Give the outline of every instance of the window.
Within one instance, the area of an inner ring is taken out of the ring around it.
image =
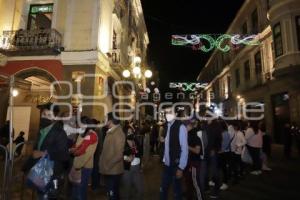
[[[300,16],[297,16],[296,19],[296,26],[297,32],[298,46],[299,51],[300,49]]]
[[[28,20],[27,28],[28,30],[45,29],[50,29],[51,27],[53,11],[53,4],[41,4],[39,5],[30,5],[29,15]]]
[[[282,38],[281,27],[280,23],[277,23],[273,28],[274,45],[275,54],[275,58],[276,57],[283,55],[283,49]]]
[[[236,68],[235,73],[236,87],[237,89],[239,87],[240,83],[240,71],[241,70],[237,69]]]
[[[245,62],[244,65],[244,76],[246,81],[250,80],[250,64],[249,60]]]
[[[227,78],[228,92],[231,92],[231,77],[229,75]]]
[[[114,29],[113,31],[113,35],[112,46],[114,50],[118,49],[117,33]]]
[[[255,61],[255,71],[256,75],[258,75],[262,74],[262,66],[261,53],[259,50],[255,55],[254,57]]]
[[[242,33],[244,34],[248,34],[248,30],[247,23],[246,21],[242,26]]]
[[[252,14],[251,16],[252,22],[252,33],[255,34],[259,32],[258,28],[259,30],[258,24],[259,26],[258,18],[258,14],[257,9],[255,9]]]

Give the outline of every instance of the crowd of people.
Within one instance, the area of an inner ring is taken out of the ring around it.
[[[31,157],[27,160],[23,167],[23,171],[26,175],[40,159],[47,156],[54,162],[53,175],[45,191],[37,190],[38,199],[57,199],[60,194],[66,195],[73,200],[86,200],[88,195],[88,186],[91,181],[91,190],[98,190],[101,186],[105,186],[107,193],[107,199],[113,200],[118,199],[143,199],[144,193],[143,165],[144,147],[144,135],[150,135],[150,150],[152,154],[160,156],[163,167],[160,190],[160,200],[168,199],[169,187],[173,184],[174,199],[204,199],[208,196],[212,199],[218,199],[221,190],[225,190],[241,181],[247,172],[247,166],[252,165],[250,174],[259,176],[265,171],[271,170],[268,166],[268,159],[271,153],[271,137],[267,134],[264,122],[252,121],[247,122],[241,121],[226,121],[219,119],[201,121],[196,118],[185,120],[177,120],[178,114],[172,108],[164,108],[165,119],[159,122],[153,121],[145,121],[139,126],[133,121],[126,121],[122,122],[112,113],[107,114],[105,122],[101,123],[97,120],[83,115],[78,122],[74,117],[67,120],[56,120],[59,115],[59,108],[49,103],[39,107],[41,114],[39,134]],[[14,141],[19,143],[24,141],[24,132]],[[67,116],[64,112],[61,117]],[[16,154],[22,154],[19,150]]]
[[[226,121],[219,119],[200,121],[195,118],[187,121],[176,120],[177,114],[170,109],[166,109],[166,119],[167,123],[161,126],[160,140],[165,146],[162,157],[164,166],[162,181],[160,192],[161,194],[160,199],[168,199],[168,190],[171,184],[173,184],[174,199],[182,199],[184,195],[188,199],[205,199],[207,191],[211,199],[219,198],[220,191],[228,189],[231,182],[233,185],[240,182],[243,178],[246,172],[246,163],[252,165],[250,174],[255,175],[260,175],[264,171],[272,171],[268,166],[268,160],[271,150],[271,137],[266,133],[265,126],[262,122],[254,121],[245,122],[241,121]],[[186,191],[183,191],[181,179],[185,180]],[[244,161],[247,153],[251,161]]]

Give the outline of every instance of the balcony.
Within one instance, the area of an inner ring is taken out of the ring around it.
[[[116,65],[120,64],[120,49],[115,49],[111,50],[108,54],[110,62],[112,65]]]
[[[62,49],[62,36],[57,30],[53,29],[46,29],[42,30],[29,30],[7,31],[3,31],[3,35],[1,36],[0,45],[0,53],[1,53],[7,56],[18,56],[41,55],[55,55],[59,54]]]

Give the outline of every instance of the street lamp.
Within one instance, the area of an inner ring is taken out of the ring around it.
[[[144,74],[146,78],[151,78],[153,74],[151,70],[146,70]]]
[[[141,68],[139,67],[134,67],[133,69],[133,73],[136,77],[137,76],[141,74]]]
[[[122,74],[124,78],[129,78],[130,76],[130,71],[128,70],[124,70]]]
[[[13,89],[12,92],[13,97],[17,97],[19,95],[19,91],[17,89]]]
[[[135,56],[133,62],[135,65],[136,66],[140,66],[141,62],[141,58],[139,56]]]
[[[136,66],[136,67],[133,68],[133,73],[135,78],[141,78],[141,68]]]

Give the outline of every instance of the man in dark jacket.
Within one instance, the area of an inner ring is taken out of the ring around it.
[[[221,151],[222,141],[222,128],[220,124],[217,120],[209,120],[208,123],[207,130],[208,144],[206,149],[208,157],[209,169],[211,170],[212,180],[214,184],[213,187],[214,185],[210,198],[214,199],[218,198],[220,187],[220,170],[218,153]]]
[[[53,106],[49,103],[37,107],[41,110],[40,129],[38,137],[33,153],[32,157],[25,167],[24,166],[24,171],[28,171],[40,158],[48,154],[50,159],[54,162],[54,173],[53,175],[50,189],[45,193],[38,192],[38,199],[45,200],[49,199],[52,196],[57,196],[54,199],[58,198],[58,191],[61,189],[62,185],[63,176],[67,167],[68,159],[69,161],[68,141],[67,136],[63,128],[63,123],[59,121],[55,121],[55,116],[58,114],[59,110],[57,106]]]
[[[186,168],[188,157],[188,150],[187,131],[186,127],[178,120],[176,120],[176,114],[172,108],[173,107],[169,107],[165,109],[165,115],[167,123],[165,125],[163,134],[165,139],[164,140],[165,143],[164,148],[164,156],[163,161],[165,166],[163,170],[162,179],[160,190],[160,200],[168,200],[168,191],[171,184],[173,184],[174,199],[178,200],[182,200],[182,186],[181,179],[182,181],[183,172]]]

